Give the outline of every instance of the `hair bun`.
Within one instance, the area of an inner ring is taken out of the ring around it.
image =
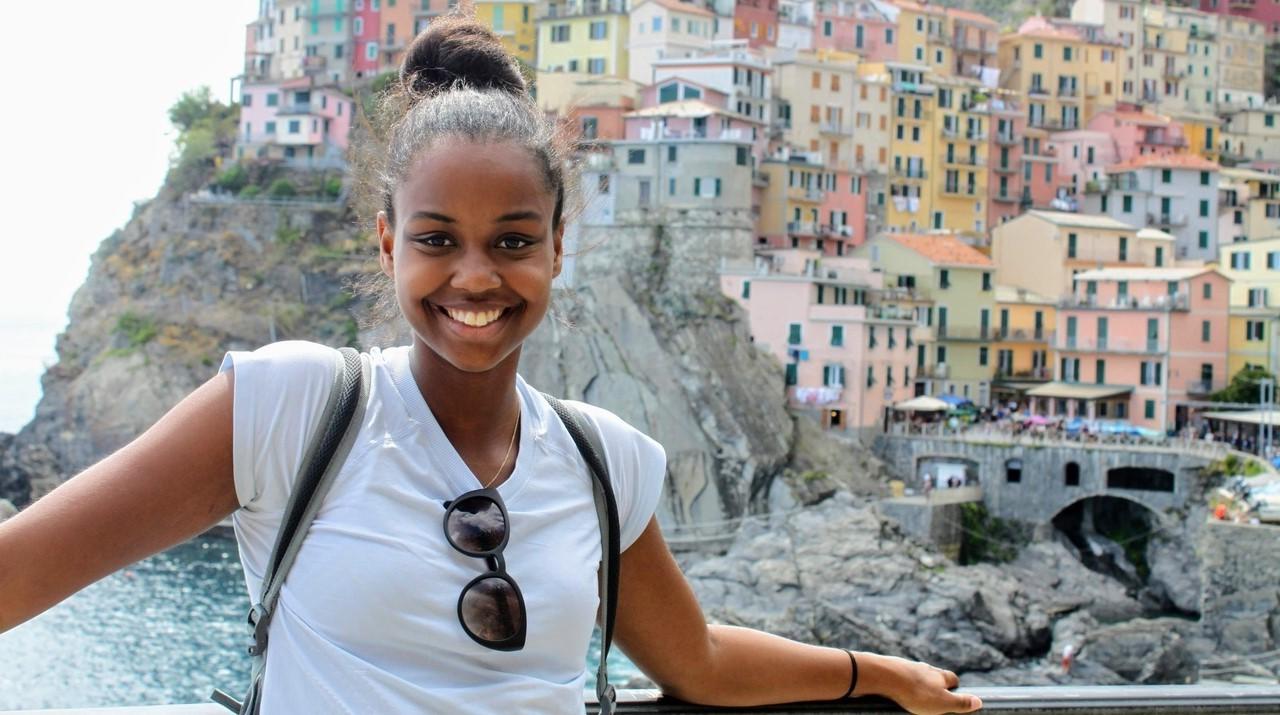
[[[472,17],[449,15],[436,19],[414,39],[407,51],[399,75],[405,88],[415,93],[426,94],[447,90],[459,82],[476,89],[497,89],[516,94],[526,94],[526,86],[518,65],[493,32]]]

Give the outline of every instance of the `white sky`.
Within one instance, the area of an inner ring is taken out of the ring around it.
[[[51,6],[42,2],[6,3],[5,26],[11,30],[0,44],[0,73],[5,93],[0,119],[0,352],[0,431],[16,431],[31,418],[40,393],[39,376],[54,359],[54,337],[65,327],[68,302],[87,274],[90,256],[100,242],[129,219],[133,201],[153,196],[163,179],[174,137],[166,109],[186,90],[207,84],[222,101],[227,101],[231,78],[242,70],[244,26],[256,16],[258,0],[71,0]],[[50,24],[50,10],[60,16]]]

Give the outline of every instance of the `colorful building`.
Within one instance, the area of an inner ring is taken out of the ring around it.
[[[1277,341],[1277,329],[1280,325],[1280,313],[1270,299],[1271,290],[1277,290],[1277,303],[1280,304],[1280,235],[1241,243],[1225,243],[1219,246],[1219,270],[1231,279],[1228,374],[1233,375],[1248,366],[1263,367],[1275,375],[1280,368],[1280,345]]]
[[[1038,410],[1057,415],[1118,418],[1161,431],[1181,428],[1185,421],[1188,400],[1201,400],[1227,385],[1227,370],[1229,278],[1210,267],[1185,268],[1107,268],[1079,273],[1075,292],[1059,306],[1054,346],[1057,357],[1055,381],[1027,392],[1043,400],[1038,403]]]
[[[1271,162],[1280,161],[1280,105],[1270,105],[1232,109],[1223,113],[1222,140],[1221,147],[1223,158],[1238,162],[1266,161]]]
[[[824,49],[853,52],[870,62],[892,61],[898,58],[896,7],[878,0],[817,0],[815,7],[815,19],[812,45],[815,50]]]
[[[1221,170],[1219,182],[1219,216],[1218,239],[1221,244],[1280,237],[1280,175],[1249,169],[1225,168]]]
[[[374,77],[382,68],[382,54],[380,44],[382,36],[382,28],[380,16],[380,4],[369,0],[352,0],[351,18],[351,41],[352,45],[351,66],[356,78]]]
[[[672,77],[681,77],[715,89],[728,95],[728,109],[768,123],[775,115],[772,106],[772,70],[770,64],[759,54],[741,46],[732,46],[707,53],[697,57],[683,58],[664,58],[653,62],[653,82],[659,82]]]
[[[753,264],[727,265],[721,272],[721,289],[747,311],[754,345],[774,355],[783,366],[789,403],[793,408],[812,410],[826,428],[850,431],[869,440],[876,432],[887,406],[911,396],[915,354],[913,314],[878,304],[882,275],[872,271],[866,259],[824,257],[813,251],[779,250],[760,254]]]
[[[533,0],[472,0],[476,18],[481,22],[492,28],[501,40],[505,49],[528,67],[535,67],[537,47],[537,28],[536,21],[537,3]]]
[[[546,15],[537,20],[537,66],[539,70],[625,77],[630,77],[628,45],[630,37],[629,17],[626,0],[564,0],[546,6]]]
[[[1023,152],[1024,148],[1025,118],[1019,105],[1006,99],[992,99],[989,125],[992,133],[989,138],[987,214],[987,227],[994,227],[1019,215],[1023,210],[1022,201],[1025,187]]]
[[[1176,259],[1213,260],[1217,256],[1218,206],[1218,179],[1219,165],[1195,154],[1146,154],[1107,168],[1107,182],[1098,193],[1086,195],[1086,210],[1091,213],[1109,216],[1120,221],[1159,228],[1176,237]]]
[[[993,396],[998,403],[1016,402],[1023,405],[1028,390],[1048,381],[1052,375],[1049,347],[1055,328],[1057,298],[1045,296],[1020,288],[996,285],[996,330],[993,340],[995,352],[995,368],[992,388]]]
[[[283,82],[249,84],[242,86],[240,122],[237,138],[237,158],[259,158],[282,159],[299,166],[342,167],[355,106],[352,100],[332,86],[314,86],[310,78],[304,77]]]
[[[886,286],[894,291],[885,295],[885,304],[902,311],[915,308],[917,314],[916,377],[915,394],[963,396],[980,405],[989,405],[995,356],[992,351],[995,299],[995,269],[990,258],[953,235],[938,234],[881,233],[853,251],[855,256],[869,259],[873,268],[883,273]]]
[[[653,62],[659,59],[701,56],[712,47],[715,14],[696,4],[679,0],[642,0],[631,7],[629,48],[630,56],[630,78],[639,83],[648,84],[653,82]]]
[[[1073,30],[1056,27],[1042,17],[1036,16],[1023,23],[1016,32],[1002,36],[999,41],[1000,86],[1025,96],[1028,126],[1057,130],[1079,129],[1096,113],[1115,106],[1119,98],[1120,77],[1124,54],[1121,48],[1113,44],[1099,45],[1090,43]]]
[[[733,11],[733,39],[745,41],[747,48],[758,49],[777,46],[779,31],[779,13],[778,0],[735,0]]]

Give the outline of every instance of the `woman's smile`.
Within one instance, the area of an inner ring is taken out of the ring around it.
[[[441,318],[451,330],[461,337],[468,338],[481,338],[490,336],[502,330],[508,323],[507,318],[517,310],[517,306],[486,306],[482,305],[470,306],[461,305],[457,306],[440,305],[424,300],[424,307]]]

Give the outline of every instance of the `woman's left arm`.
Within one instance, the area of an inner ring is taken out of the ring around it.
[[[652,518],[640,538],[622,555],[615,639],[632,661],[666,693],[691,703],[728,706],[759,705],[789,702],[835,700],[847,694],[853,672],[848,653],[840,649],[808,645],[747,628],[707,625],[693,592],[665,544],[656,520]],[[857,652],[858,681],[852,695],[880,695],[891,699],[910,712],[922,715],[972,711],[982,707],[978,697],[948,691],[959,683],[956,674],[906,659]]]

